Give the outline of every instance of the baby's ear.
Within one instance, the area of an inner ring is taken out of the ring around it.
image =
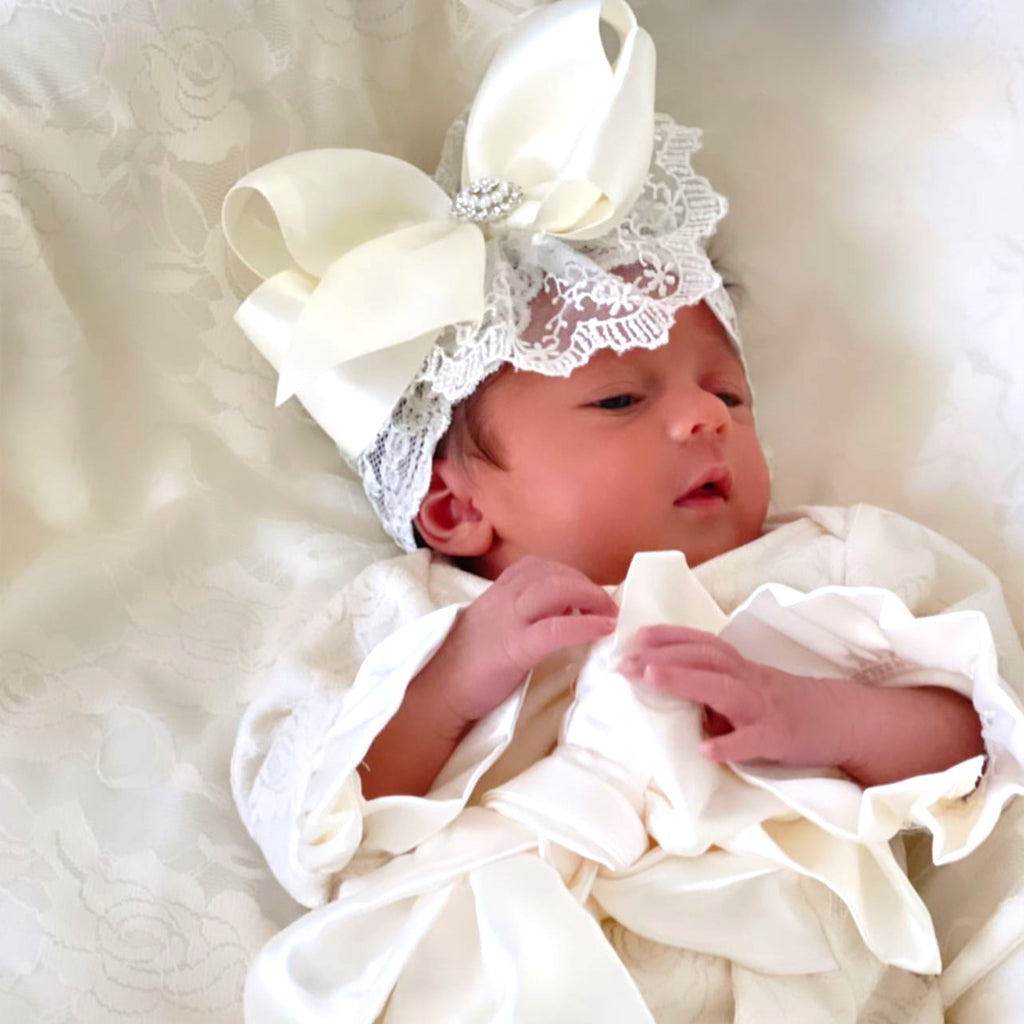
[[[434,551],[454,557],[478,557],[488,553],[494,541],[493,529],[473,503],[468,479],[462,468],[451,459],[441,458],[434,460],[431,482],[414,522],[421,536]]]

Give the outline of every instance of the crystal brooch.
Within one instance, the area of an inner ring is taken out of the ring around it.
[[[524,199],[523,190],[513,182],[501,179],[486,177],[473,182],[454,196],[451,206],[452,215],[457,219],[483,223],[493,222],[504,217],[521,205]]]

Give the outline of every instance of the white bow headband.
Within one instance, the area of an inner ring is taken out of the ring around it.
[[[464,128],[458,180],[444,187],[404,160],[364,150],[323,149],[289,155],[246,175],[227,193],[222,214],[226,238],[245,263],[265,280],[240,307],[235,320],[279,372],[278,404],[295,394],[360,472],[383,523],[404,548],[413,545],[410,522],[429,483],[430,457],[457,403],[503,362],[544,373],[568,374],[597,348],[664,344],[675,310],[705,298],[736,338],[732,307],[700,244],[725,212],[725,203],[688,165],[699,135],[653,113],[655,53],[652,41],[623,0],[562,0],[529,14],[497,52],[477,93]],[[542,289],[554,293],[569,312],[528,331],[529,306]],[[610,64],[599,36],[602,20],[618,34],[619,54]],[[459,124],[446,147],[449,165],[456,158]],[[616,294],[596,303],[581,298],[610,291]],[[610,272],[628,266],[630,284]]]

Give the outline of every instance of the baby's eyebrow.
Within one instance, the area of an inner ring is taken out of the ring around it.
[[[743,368],[743,361],[734,344],[723,331],[714,333],[714,337],[717,343],[717,347],[725,352],[737,363]]]
[[[723,334],[715,334],[717,344],[715,354],[723,353],[729,357],[730,369],[734,369],[740,374],[748,400],[753,401],[753,393],[745,363],[732,342]]]
[[[731,364],[741,373],[745,382],[749,387],[749,382],[747,368],[743,359],[731,341],[723,335],[716,335],[717,343],[717,351],[727,355]]]

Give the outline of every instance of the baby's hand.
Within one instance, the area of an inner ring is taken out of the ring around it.
[[[761,758],[792,766],[816,767],[837,766],[847,761],[851,720],[859,717],[850,705],[851,690],[837,681],[797,676],[744,658],[735,648],[711,633],[689,628],[664,625],[645,628],[638,633],[631,653],[621,662],[620,669],[625,675],[705,707],[708,737],[701,746],[701,753],[712,760],[740,762]]]
[[[605,591],[579,572],[559,563],[528,556],[510,566],[481,596],[460,612],[447,638],[410,685],[400,708],[374,740],[359,770],[366,799],[395,794],[424,795],[472,724],[499,705],[524,679],[527,673],[546,655],[566,646],[591,642],[613,631],[619,609]]]
[[[466,722],[476,721],[494,708],[522,683],[527,673],[545,656],[566,646],[589,643],[614,631],[618,608],[606,591],[577,570],[556,562],[528,555],[507,568],[481,596],[461,612],[442,650],[448,670],[445,697],[451,710]]]

